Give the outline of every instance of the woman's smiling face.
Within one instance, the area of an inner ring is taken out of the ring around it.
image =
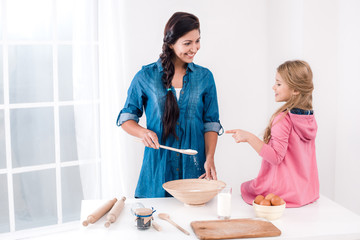
[[[180,61],[184,63],[190,63],[193,61],[194,57],[199,49],[200,49],[200,33],[198,29],[194,29],[181,37],[172,45],[171,46],[176,56],[175,62],[176,61]]]

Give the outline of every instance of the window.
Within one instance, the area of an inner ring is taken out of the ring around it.
[[[81,173],[81,167],[98,169],[100,161],[99,144],[99,116],[97,16],[97,0],[1,0],[0,5],[0,239],[1,234],[65,223],[78,220],[80,216],[81,201],[85,195]]]

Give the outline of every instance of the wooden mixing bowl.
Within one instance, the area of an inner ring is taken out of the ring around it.
[[[224,182],[217,180],[195,179],[181,179],[179,180],[175,180],[167,182],[163,184],[163,188],[174,197],[185,204],[190,205],[203,205],[209,201],[216,196],[218,192],[222,190],[226,185]]]

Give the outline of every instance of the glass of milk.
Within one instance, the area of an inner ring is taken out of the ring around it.
[[[217,214],[219,219],[229,219],[231,215],[231,204],[232,188],[228,186],[227,186],[218,193],[217,198]]]

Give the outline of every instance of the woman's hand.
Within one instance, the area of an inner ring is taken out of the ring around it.
[[[214,158],[207,158],[204,165],[205,171],[205,173],[200,176],[199,179],[203,179],[204,178],[208,180],[217,180],[217,175],[214,162]]]
[[[234,134],[232,136],[235,140],[236,143],[244,142],[248,142],[249,137],[252,135],[252,134],[246,131],[239,129],[235,129],[233,130],[228,130],[224,133],[230,134]]]
[[[158,138],[155,132],[151,131],[152,130],[145,129],[145,130],[141,135],[141,139],[143,143],[146,147],[150,147],[155,149],[159,149],[160,146],[159,145]]]
[[[143,143],[146,147],[150,147],[152,148],[159,149],[159,145],[158,138],[156,133],[139,125],[136,121],[132,120],[128,120],[121,125],[124,130],[129,134],[138,138],[140,138]]]

